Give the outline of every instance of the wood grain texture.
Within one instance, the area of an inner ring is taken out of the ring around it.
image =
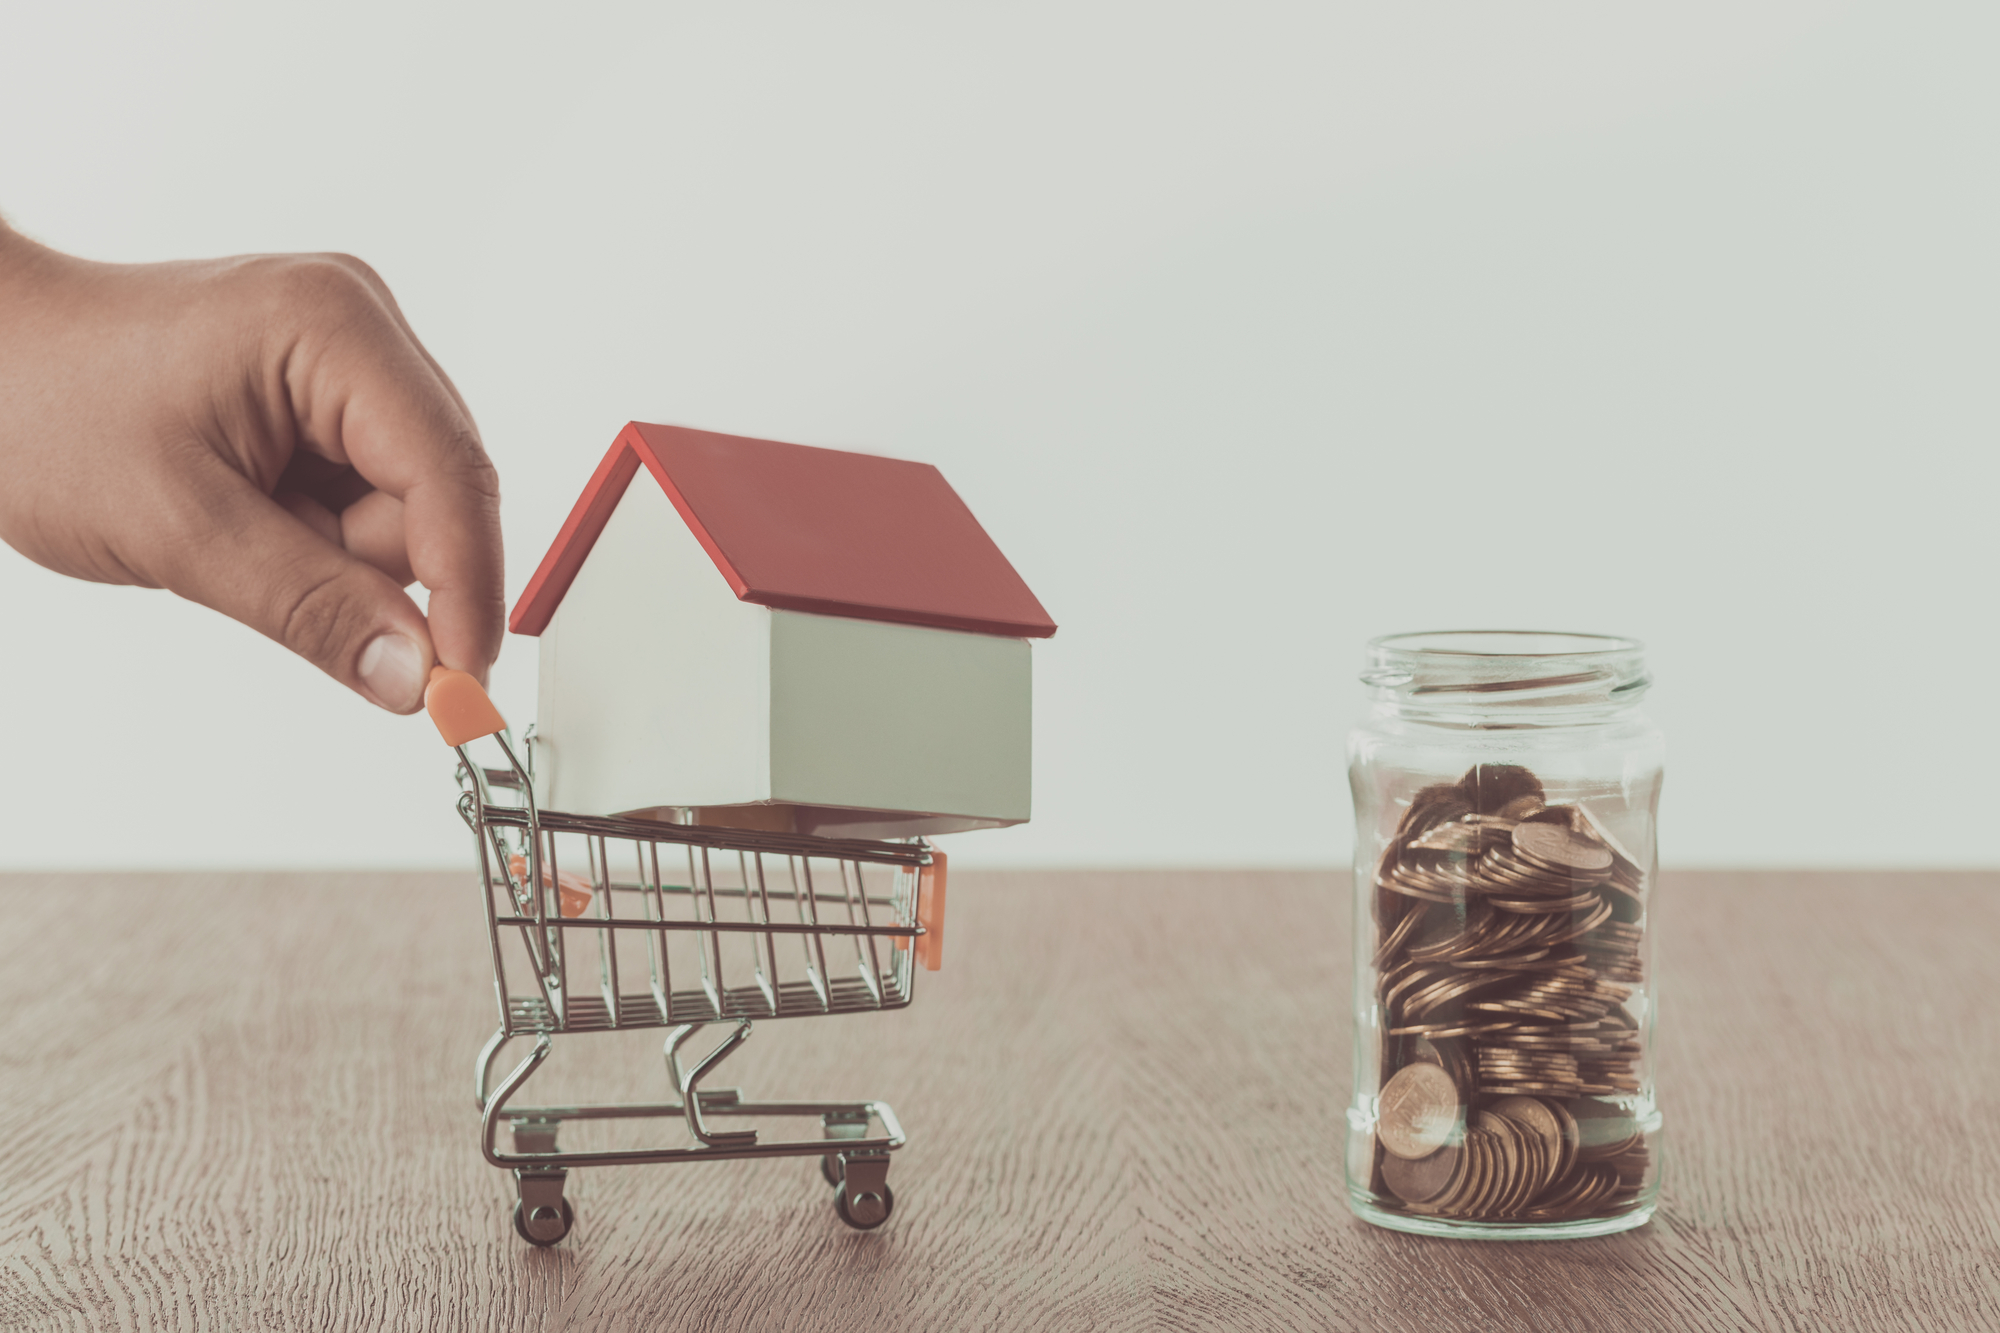
[[[897,1214],[875,1234],[841,1227],[810,1160],[601,1169],[572,1175],[577,1230],[556,1250],[532,1251],[512,1233],[510,1181],[478,1156],[470,1058],[494,1021],[482,926],[467,875],[0,876],[0,911],[10,926],[0,984],[0,1329],[763,1329],[1950,1330],[2000,1327],[2000,1018],[1987,992],[2000,966],[2000,876],[1989,874],[1669,874],[1658,899],[1662,985],[1660,1088],[1668,1127],[1664,1205],[1652,1226],[1600,1241],[1495,1245],[1400,1236],[1354,1222],[1342,1204],[1341,1160],[1349,1053],[1347,883],[1331,873],[963,874],[952,890],[952,955],[904,1013],[766,1023],[716,1077],[764,1097],[886,1097],[912,1133],[892,1172]],[[662,1096],[657,1033],[575,1037],[534,1086],[608,1098]]]

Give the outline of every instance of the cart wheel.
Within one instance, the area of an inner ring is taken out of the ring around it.
[[[831,1186],[839,1187],[842,1181],[842,1173],[837,1154],[829,1153],[822,1156],[820,1163],[822,1175]]]
[[[523,1204],[517,1201],[513,1213],[513,1220],[516,1231],[525,1240],[538,1247],[552,1246],[565,1238],[573,1226],[574,1212],[568,1200],[564,1198],[561,1203],[560,1229],[550,1234],[537,1235],[530,1229],[531,1225],[544,1232],[551,1230],[555,1219],[551,1217],[537,1217],[531,1221],[525,1212]],[[537,1214],[546,1214],[551,1211],[545,1207],[536,1209]]]
[[[892,1189],[884,1183],[880,1196],[865,1192],[850,1200],[848,1188],[843,1184],[834,1195],[835,1209],[844,1223],[857,1230],[873,1230],[887,1221],[893,1210],[894,1198]]]

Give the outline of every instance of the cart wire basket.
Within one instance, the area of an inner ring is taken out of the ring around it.
[[[515,1175],[515,1229],[528,1243],[547,1247],[568,1236],[575,1214],[563,1188],[573,1167],[785,1156],[818,1157],[840,1219],[859,1230],[881,1226],[893,1209],[888,1156],[907,1141],[893,1109],[885,1102],[753,1102],[736,1089],[702,1087],[703,1079],[750,1037],[754,1021],[904,1008],[910,1003],[917,969],[936,970],[941,961],[946,858],[922,841],[868,841],[580,815],[538,809],[532,786],[532,734],[524,765],[499,714],[474,677],[438,667],[425,696],[430,716],[458,757],[459,812],[475,838],[500,1024],[476,1058],[475,1085],[484,1158]],[[547,1059],[558,1035],[667,1028],[662,1051],[674,1101],[599,1105],[522,1105],[514,1099]],[[562,1151],[557,1138],[565,1121],[683,1120],[692,1142],[626,1151]],[[764,1142],[755,1128],[719,1129],[721,1120],[749,1118],[816,1117],[811,1136]],[[504,1048],[516,1038],[533,1040],[532,1049],[497,1082],[493,1078]],[[711,1025],[726,1031],[705,1053],[683,1059],[689,1040]],[[488,768],[469,749],[489,737],[503,764]],[[503,1120],[511,1135],[511,1152],[498,1146]]]

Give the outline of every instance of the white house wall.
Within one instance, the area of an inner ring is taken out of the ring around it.
[[[798,804],[957,814],[1011,822],[1029,818],[1031,734],[1031,645],[1022,639],[785,611],[771,612],[770,709],[771,799]]]
[[[603,814],[664,804],[729,804],[769,799],[770,610],[739,601],[658,485],[644,473],[633,478],[542,636],[537,757],[539,797],[549,808]]]

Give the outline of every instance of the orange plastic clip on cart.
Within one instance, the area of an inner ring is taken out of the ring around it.
[[[873,841],[575,815],[537,808],[532,785],[533,742],[523,762],[498,711],[473,676],[439,667],[425,694],[430,717],[458,756],[459,812],[474,836],[500,1023],[474,1064],[481,1148],[488,1163],[513,1172],[519,1196],[512,1217],[522,1239],[541,1247],[568,1236],[575,1216],[564,1189],[571,1168],[790,1156],[818,1158],[840,1220],[860,1230],[880,1226],[895,1206],[887,1179],[890,1157],[907,1139],[887,1102],[754,1102],[735,1089],[702,1087],[703,1079],[751,1035],[753,1022],[900,1008],[911,1003],[917,967],[936,970],[941,960],[946,858],[923,841]],[[559,1039],[634,1028],[662,1028],[671,1100],[607,1105],[526,1105],[517,1100]],[[562,1151],[557,1142],[565,1123],[588,1120],[681,1121],[690,1140],[630,1151]],[[730,1118],[816,1118],[810,1136],[766,1142],[755,1128],[719,1129]],[[713,1024],[724,1035],[689,1064],[682,1056],[691,1038]],[[503,1049],[518,1037],[533,1047],[495,1082]],[[496,751],[502,762],[490,767],[472,755],[475,746]]]

